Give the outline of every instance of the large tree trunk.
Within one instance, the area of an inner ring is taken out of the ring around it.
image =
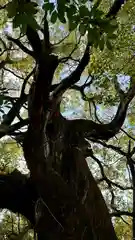
[[[84,54],[77,67],[73,72],[56,86],[52,86],[53,75],[59,63],[58,57],[51,54],[51,46],[49,36],[49,29],[46,17],[44,17],[44,40],[41,41],[37,32],[29,26],[27,26],[26,34],[33,51],[30,51],[17,40],[10,37],[7,38],[16,44],[24,51],[32,56],[35,60],[37,68],[35,72],[34,81],[30,89],[28,109],[29,119],[24,124],[30,123],[23,144],[24,155],[30,172],[30,179],[24,182],[17,179],[14,180],[13,176],[5,176],[2,185],[2,190],[5,194],[5,186],[8,191],[8,179],[12,180],[10,184],[16,188],[11,195],[12,201],[17,200],[16,206],[7,202],[2,198],[1,202],[2,206],[6,205],[14,212],[18,211],[27,217],[32,223],[37,231],[39,240],[49,239],[54,240],[64,240],[68,239],[79,240],[85,240],[89,239],[94,240],[98,239],[103,240],[107,239],[111,240],[115,240],[116,237],[106,205],[100,190],[97,185],[93,177],[85,159],[88,154],[89,147],[85,138],[90,139],[98,139],[107,140],[112,137],[120,130],[125,118],[128,105],[135,95],[135,85],[132,83],[130,89],[120,99],[120,103],[115,117],[111,123],[102,125],[88,120],[84,120],[68,121],[61,116],[58,107],[62,96],[65,91],[79,81],[81,75],[90,60],[89,48],[89,44],[87,44]],[[12,122],[20,108],[28,97],[23,93],[16,104],[16,108],[10,110],[2,124],[9,126]],[[115,1],[106,17],[114,17],[122,6]],[[0,134],[1,137],[14,131],[14,125]],[[18,127],[25,126],[22,122]],[[10,196],[6,190],[7,196]]]
[[[103,240],[106,239],[115,240],[116,237],[106,205],[102,195],[89,169],[85,159],[88,153],[88,144],[84,137],[97,137],[99,132],[99,138],[107,139],[115,134],[119,129],[119,125],[121,125],[123,120],[121,113],[125,116],[128,103],[124,103],[118,112],[115,120],[112,125],[106,124],[102,131],[102,125],[91,122],[82,123],[82,121],[69,121],[62,117],[59,110],[60,99],[64,91],[79,80],[81,74],[89,61],[89,46],[87,45],[84,55],[81,60],[79,65],[71,75],[63,80],[54,91],[52,95],[50,95],[52,81],[54,73],[59,63],[58,58],[49,52],[43,53],[40,41],[36,33],[32,29],[28,29],[27,36],[36,54],[37,68],[33,84],[30,90],[29,97],[28,111],[29,115],[29,125],[27,133],[24,140],[23,146],[24,154],[31,176],[31,180],[36,190],[38,197],[35,206],[35,228],[38,234],[40,240],[47,238],[52,240],[55,239],[63,240],[70,239],[76,240],[89,239],[94,240],[99,239]],[[35,41],[37,37],[39,44],[39,49],[37,52],[37,47]],[[120,119],[120,124],[118,125]]]
[[[116,239],[116,237],[106,205],[102,195],[88,167],[85,157],[87,154],[88,144],[75,130],[70,128],[71,127],[68,120],[64,119],[61,115],[52,117],[51,122],[47,126],[47,130],[46,132],[48,141],[49,151],[47,158],[48,164],[46,162],[42,147],[44,143],[40,141],[36,141],[36,145],[35,145],[33,133],[29,127],[29,129],[24,144],[24,154],[31,172],[31,176],[37,190],[39,197],[35,206],[36,212],[36,231],[37,229],[39,239],[58,239],[72,239],[76,240],[87,239]]]

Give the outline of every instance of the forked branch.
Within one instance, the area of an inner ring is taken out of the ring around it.
[[[72,120],[71,119],[70,124],[75,126],[70,126],[75,129],[84,137],[91,140],[92,139],[97,139],[108,140],[116,135],[120,130],[123,124],[126,117],[127,109],[129,104],[134,97],[135,95],[135,83],[132,83],[131,87],[130,88],[123,98],[120,101],[116,114],[114,118],[110,123],[106,124],[99,124],[89,120],[78,119],[76,120]],[[81,125],[81,129],[80,127]]]

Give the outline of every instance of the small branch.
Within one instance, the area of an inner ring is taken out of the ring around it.
[[[133,190],[133,188],[131,187],[125,187],[118,184],[112,181],[105,176],[106,177],[104,177],[97,181],[98,184],[103,181],[107,181],[108,182],[112,185],[120,189],[121,190],[125,191],[126,190]]]
[[[99,159],[97,158],[91,153],[91,155],[90,156],[96,161],[100,168],[101,174],[103,178],[106,182],[110,191],[112,197],[111,200],[111,205],[112,209],[115,209],[115,197],[112,187],[111,181],[107,178],[105,174],[104,169]]]
[[[30,77],[34,74],[35,70],[35,67],[28,75],[24,80],[23,85],[22,83],[22,87],[20,97],[23,97],[25,93],[25,88],[28,81]]]
[[[94,111],[95,119],[101,124],[103,124],[98,117],[96,107],[96,105],[94,101],[95,100],[91,100],[94,107]]]
[[[7,131],[6,135],[11,135],[16,131],[25,126],[28,125],[29,121],[29,119],[25,119],[23,120],[22,120],[12,125],[8,128],[8,133]]]
[[[0,69],[3,69],[4,68],[6,64],[12,64],[14,62],[8,59],[6,60],[2,60],[0,63]]]
[[[69,32],[65,37],[58,42],[54,43],[52,46],[52,47],[60,44],[71,34]]]
[[[19,131],[18,130],[26,125],[28,125],[29,121],[29,119],[25,119],[23,120],[22,120],[14,124],[9,126],[2,124],[0,124],[0,138],[1,138],[6,135],[15,135],[15,131]]]
[[[11,36],[7,35],[8,40],[12,41],[14,43],[23,51],[34,58],[35,58],[34,52],[30,50],[26,47],[17,39],[12,38]]]
[[[24,97],[18,99],[15,104],[15,107],[12,107],[6,115],[3,120],[1,124],[0,125],[0,129],[3,131],[0,131],[0,138],[1,138],[7,134],[9,130],[9,126],[13,121],[16,116],[16,111],[17,113],[21,110],[20,109],[24,103],[25,103],[27,99],[27,95],[22,96]],[[4,131],[3,129],[4,126]],[[12,127],[11,128],[12,130]]]
[[[134,138],[123,129],[121,127],[121,131],[127,135],[128,137],[134,141],[135,141],[135,138]]]
[[[4,42],[2,38],[0,38],[1,43],[2,42],[4,48],[3,52],[2,49],[0,49],[1,54],[0,55],[1,57],[4,53],[4,52],[8,52],[8,49],[5,42]],[[8,56],[8,53],[7,54]]]
[[[120,85],[118,81],[117,82],[117,78],[116,76],[113,80],[116,92],[117,92],[121,101],[122,101],[125,95],[124,91],[120,88]]]
[[[22,120],[19,122],[15,124],[10,126],[10,125],[13,121],[16,116],[19,116],[19,112],[24,103],[26,102],[28,97],[25,93],[24,90],[25,90],[25,86],[28,80],[32,75],[35,69],[33,69],[28,75],[25,79],[23,84],[20,96],[20,97],[14,104],[14,99],[10,98],[10,100],[8,96],[6,97],[12,102],[13,106],[5,116],[1,124],[0,125],[0,129],[2,129],[2,131],[0,133],[0,138],[6,135],[10,134],[10,135],[15,131],[24,126],[28,124],[28,120]],[[4,129],[3,131],[3,127],[4,125]]]
[[[131,213],[127,211],[119,211],[118,209],[118,211],[110,213],[110,216],[113,217],[121,217],[123,215],[124,216],[128,216],[133,217],[133,213]]]
[[[126,154],[123,150],[120,149],[122,148],[109,144],[108,144],[102,141],[98,140],[96,140],[92,139],[92,141],[97,143],[103,146],[104,147],[108,148],[109,150],[109,148],[113,150],[114,151],[115,151],[121,155],[126,157],[127,156],[127,152]]]
[[[69,88],[77,82],[78,82],[82,73],[89,62],[90,57],[89,52],[89,45],[87,45],[85,52],[79,64],[75,70],[71,73],[71,75],[61,81],[61,82],[58,86],[54,91],[52,95],[54,98],[58,96],[62,96],[63,93]]]
[[[67,62],[71,57],[72,55],[78,47],[79,42],[80,44],[81,37],[81,35],[78,42],[78,43],[75,44],[75,46],[71,52],[68,56],[69,57],[65,57],[59,60],[61,61],[59,62],[63,63]]]
[[[113,183],[110,179],[109,180],[105,174],[104,169],[99,159],[97,158],[92,154],[90,155],[93,159],[94,160],[96,161],[100,168],[101,173],[102,177],[103,178],[99,180],[98,183],[102,182],[100,181],[105,181],[110,185],[112,185],[122,190],[130,190],[134,188],[130,187],[124,187],[114,182]]]
[[[10,72],[12,74],[16,77],[20,79],[24,79],[24,78],[18,75],[13,71],[12,70],[5,67],[3,69],[6,71]]]

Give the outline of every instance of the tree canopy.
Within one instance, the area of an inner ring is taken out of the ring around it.
[[[34,236],[26,233],[33,228],[38,239],[77,239],[123,239],[128,239],[133,235],[135,237],[134,189],[135,185],[134,172],[134,106],[135,86],[134,63],[134,41],[135,37],[134,26],[135,7],[133,0],[126,1],[122,0],[109,1],[105,0],[90,1],[84,0],[69,1],[65,0],[49,1],[11,0],[13,1],[0,0],[0,7],[1,17],[0,24],[1,30],[0,45],[0,115],[1,119],[0,128],[1,147],[0,152],[0,165],[2,171],[0,175],[0,190],[1,194],[0,207],[22,215],[28,220],[22,220],[23,224],[18,228],[16,224],[16,218],[12,215],[15,226],[11,238],[17,237],[30,239]],[[2,224],[3,236],[8,236],[10,231],[6,229],[5,222],[9,218],[7,214]],[[22,156],[30,174],[22,173]],[[8,167],[2,169],[2,164],[9,160]],[[13,142],[19,144],[19,149]],[[119,218],[124,216],[124,222]],[[133,224],[133,231],[130,230]]]

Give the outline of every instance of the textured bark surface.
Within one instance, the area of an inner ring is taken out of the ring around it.
[[[82,72],[89,61],[89,46],[87,46],[80,63],[72,74],[61,82],[54,90],[52,94],[50,94],[51,87],[54,74],[59,62],[57,57],[49,53],[47,56],[41,51],[37,59],[37,66],[33,83],[30,90],[29,97],[28,111],[29,115],[29,126],[23,144],[24,155],[31,175],[31,181],[37,192],[37,200],[35,204],[35,228],[40,239],[48,238],[49,239],[72,239],[76,240],[87,239],[116,239],[116,237],[106,205],[102,195],[89,169],[85,159],[91,152],[88,143],[85,139],[98,139],[107,140],[115,135],[120,130],[125,118],[128,105],[134,96],[135,89],[134,85],[130,88],[125,97],[120,99],[120,103],[115,117],[109,124],[98,124],[92,121],[79,119],[80,120],[68,120],[61,116],[59,109],[61,98],[66,89],[79,80]],[[34,50],[35,45],[31,42]],[[32,38],[28,36],[29,42]]]
[[[6,126],[0,134],[0,138],[6,135],[11,135],[14,131],[29,123],[28,129],[23,140],[23,146],[24,154],[30,173],[30,177],[28,178],[20,173],[0,176],[1,196],[0,203],[0,207],[5,207],[14,212],[18,212],[25,216],[32,224],[38,235],[39,240],[49,239],[50,240],[87,240],[89,239],[94,240],[98,239],[103,240],[108,239],[113,240],[117,239],[113,228],[108,210],[100,190],[95,181],[88,166],[85,158],[91,155],[91,150],[89,145],[85,138],[89,140],[107,140],[116,135],[119,131],[125,119],[128,106],[135,94],[135,85],[133,82],[126,94],[120,95],[120,101],[116,115],[112,121],[108,124],[98,124],[92,121],[80,119],[78,120],[68,120],[61,116],[59,109],[60,103],[64,92],[78,82],[85,67],[89,64],[90,58],[90,46],[87,44],[84,54],[75,70],[58,84],[52,85],[55,72],[60,62],[59,58],[51,53],[51,46],[49,36],[49,29],[47,20],[45,16],[44,21],[44,40],[41,41],[37,32],[28,25],[26,35],[31,46],[32,50],[30,50],[24,46],[19,39],[14,39],[8,36],[8,39],[16,44],[25,52],[34,58],[36,65],[34,69],[30,74],[33,75],[33,81],[28,97],[25,93],[23,86],[20,98],[15,104],[15,107],[10,110],[2,122],[1,127]],[[28,98],[28,119],[12,125],[11,124]],[[106,16],[108,18],[115,17],[124,1],[120,2],[116,0]]]
[[[85,159],[88,148],[88,143],[80,136],[76,133],[76,129],[71,129],[68,121],[59,116],[53,118],[51,123],[47,126],[47,135],[50,148],[50,152],[47,158],[48,164],[46,164],[46,161],[42,162],[42,153],[38,151],[37,155],[37,149],[43,149],[38,146],[36,148],[30,149],[30,143],[28,145],[29,137],[27,137],[24,147],[24,153],[27,160],[30,164],[31,153],[32,155],[31,170],[33,182],[36,185],[39,196],[36,204],[37,212],[37,232],[44,237],[46,236],[50,239],[116,239],[116,238],[109,214],[105,203],[101,193],[89,169]],[[35,143],[40,145],[41,143]]]
[[[86,156],[90,156],[91,152],[89,145],[85,138],[89,140],[96,139],[107,140],[118,133],[125,119],[127,108],[135,93],[135,85],[132,86],[120,101],[116,115],[110,123],[106,124],[98,124],[92,121],[80,119],[78,120],[67,120],[60,114],[59,107],[63,93],[73,84],[78,81],[85,67],[89,61],[89,47],[87,46],[80,63],[72,74],[55,87],[53,92],[50,95],[53,77],[59,63],[58,58],[50,53],[46,56],[42,50],[37,58],[36,68],[34,76],[34,80],[30,90],[28,103],[29,125],[23,143],[24,156],[30,171],[30,181],[32,187],[36,193],[36,198],[31,200],[34,205],[32,209],[32,218],[40,240],[47,238],[50,239],[72,239],[76,240],[87,239],[110,239],[114,240],[116,237],[106,205],[102,195],[90,171],[86,162]],[[30,42],[32,37],[28,36]],[[36,47],[34,41],[33,49]]]

